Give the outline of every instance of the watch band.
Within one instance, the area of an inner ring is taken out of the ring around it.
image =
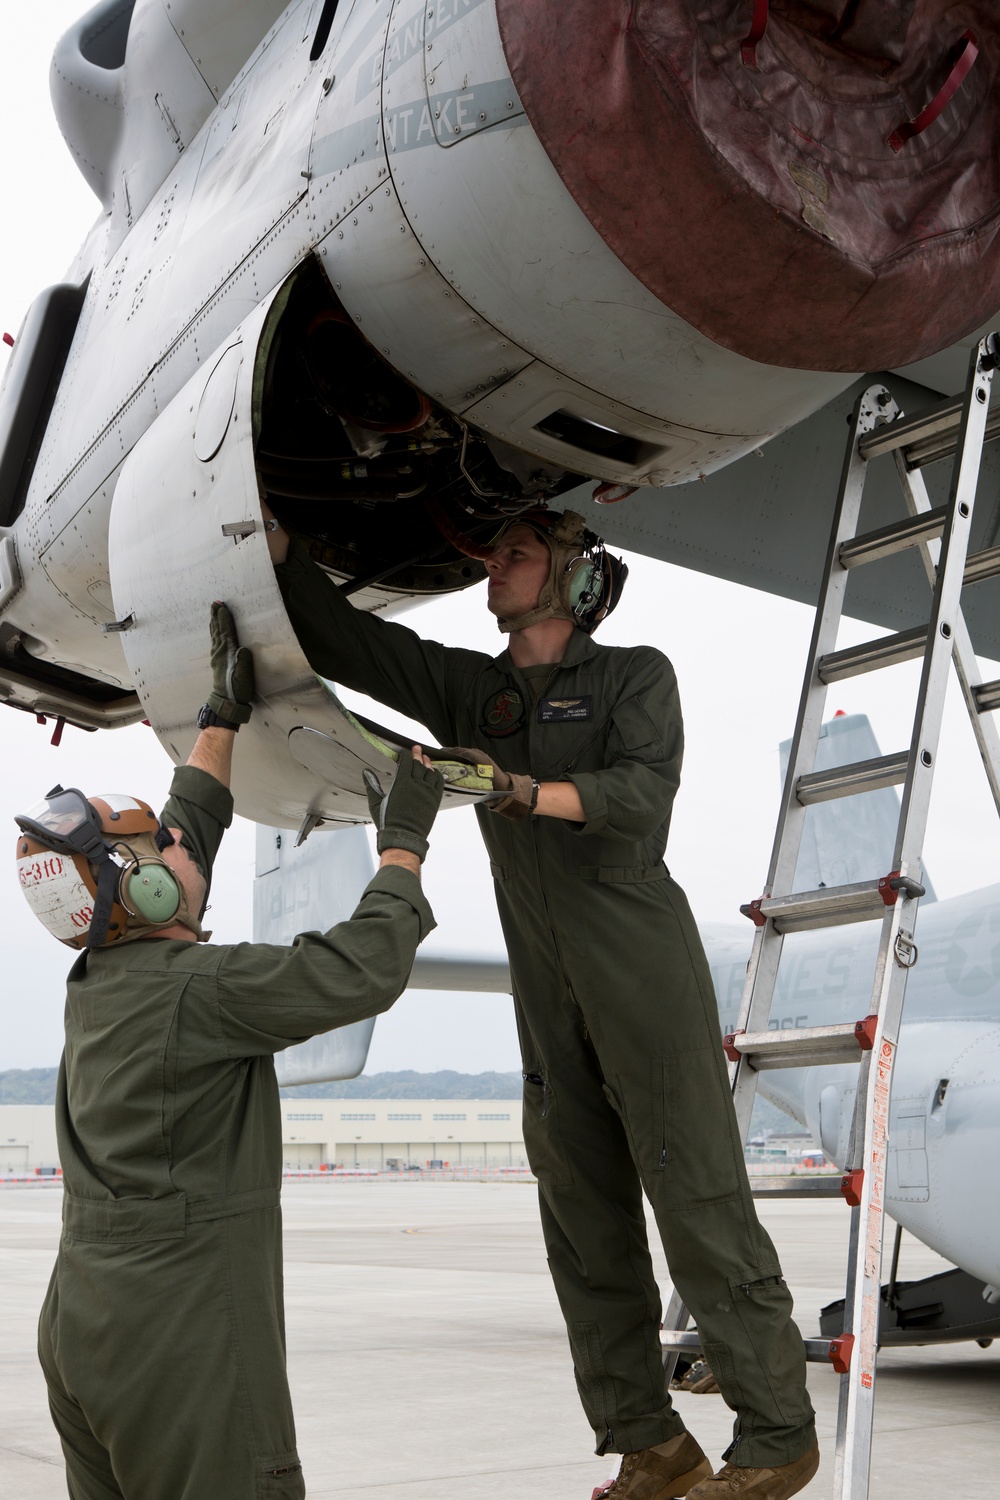
[[[221,717],[205,702],[198,712],[196,721],[198,729],[204,729],[210,727],[220,727],[235,733],[240,726]]]
[[[530,812],[534,813],[536,809],[540,788],[540,783],[534,778],[532,778],[532,792],[529,807]]]

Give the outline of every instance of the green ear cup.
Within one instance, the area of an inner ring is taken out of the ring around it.
[[[145,860],[129,869],[123,882],[122,897],[125,905],[143,919],[153,924],[169,922],[176,914],[181,904],[181,892],[174,876],[164,863],[154,860]]]
[[[600,596],[602,589],[602,573],[599,565],[586,559],[575,569],[569,581],[568,594],[568,601],[571,611],[575,614],[584,612],[593,605]]]

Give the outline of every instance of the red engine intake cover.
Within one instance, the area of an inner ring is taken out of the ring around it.
[[[1000,57],[1000,10],[988,0],[770,0],[617,0],[495,0],[503,43],[515,85],[534,129],[571,194],[614,253],[655,296],[716,343],[757,361],[794,368],[863,371],[909,364],[965,337],[1000,308],[1000,95],[995,83]],[[742,46],[764,16],[767,26],[744,62]]]

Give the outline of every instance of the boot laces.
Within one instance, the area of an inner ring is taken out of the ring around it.
[[[641,1458],[641,1451],[623,1455],[619,1472],[609,1489],[604,1491],[601,1500],[618,1500],[625,1495],[625,1488],[638,1466]]]
[[[741,1489],[763,1471],[759,1468],[739,1466],[727,1462],[724,1467],[716,1477],[718,1481],[726,1482],[732,1491],[737,1491]]]

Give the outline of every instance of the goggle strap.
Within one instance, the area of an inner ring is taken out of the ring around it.
[[[107,853],[98,868],[97,890],[93,915],[88,933],[86,945],[88,949],[99,948],[106,939],[116,894],[119,871],[118,867]]]

